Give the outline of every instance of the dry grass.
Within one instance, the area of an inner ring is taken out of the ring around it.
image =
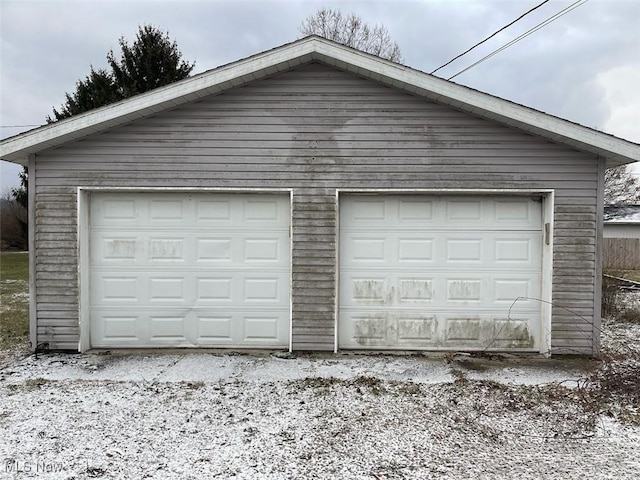
[[[640,296],[638,292],[634,292],[621,288],[621,284],[618,280],[608,277],[603,277],[602,292],[602,316],[606,319],[612,319],[620,323],[640,323]],[[640,281],[640,271],[634,270],[629,271],[610,271],[605,273],[614,277],[623,278],[635,281]]]
[[[10,359],[28,352],[29,333],[28,276],[28,253],[6,253],[0,253],[0,368]]]
[[[640,270],[609,270],[604,273],[614,276],[638,282],[640,282]]]

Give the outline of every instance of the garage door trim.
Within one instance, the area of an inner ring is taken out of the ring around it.
[[[340,252],[341,248],[340,215],[340,200],[343,196],[402,195],[447,196],[489,196],[494,197],[513,196],[538,197],[542,199],[542,232],[543,236],[541,258],[541,287],[540,310],[539,353],[550,356],[551,344],[552,288],[553,266],[554,197],[555,191],[551,189],[353,189],[343,188],[336,191],[337,212],[336,265],[335,317],[334,332],[334,352],[339,352],[340,290]]]
[[[291,352],[292,344],[292,259],[293,251],[291,231],[293,210],[293,189],[287,188],[278,189],[274,188],[264,189],[258,188],[240,189],[218,188],[157,188],[123,187],[119,188],[109,187],[77,187],[77,214],[78,236],[77,244],[78,258],[79,318],[79,352],[85,352],[91,349],[90,292],[90,197],[91,193],[141,193],[228,194],[257,194],[280,195],[285,194],[289,196],[289,323],[289,329],[288,348]]]

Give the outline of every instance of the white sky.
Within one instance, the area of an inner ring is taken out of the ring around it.
[[[0,138],[6,138],[44,123],[46,116],[63,103],[65,92],[73,92],[76,81],[86,76],[91,66],[106,67],[106,54],[111,49],[119,53],[118,38],[124,35],[131,43],[140,24],[149,23],[166,31],[176,41],[186,60],[196,61],[195,74],[283,44],[299,37],[298,27],[302,19],[322,6],[338,8],[347,13],[354,11],[370,24],[384,23],[401,48],[405,64],[426,72],[431,71],[538,4],[542,0],[380,0],[360,1],[272,0],[254,1],[100,0],[82,1],[60,0],[0,0]],[[640,143],[640,0],[590,0],[583,5],[487,61],[456,78],[457,82],[548,113]],[[575,0],[553,0],[437,74],[445,79],[571,4]],[[2,194],[18,183],[18,166],[2,161],[0,168]]]

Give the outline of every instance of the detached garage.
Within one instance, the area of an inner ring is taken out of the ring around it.
[[[0,141],[0,158],[29,166],[31,347],[46,342],[51,349],[83,351],[102,348],[194,347],[311,350],[466,350],[598,354],[599,342],[604,169],[640,160],[638,145],[316,37],[309,37],[135,97]]]

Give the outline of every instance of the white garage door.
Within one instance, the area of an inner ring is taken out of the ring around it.
[[[289,344],[290,275],[289,232],[290,204],[288,196],[243,194],[129,193],[92,193],[90,212],[90,288],[91,346],[102,347],[205,346],[210,347],[283,347]]]
[[[340,240],[339,347],[347,349],[475,349],[537,351],[540,343],[540,303],[531,299],[540,298],[542,237],[540,199],[522,197],[413,196],[346,196],[340,200]]]

